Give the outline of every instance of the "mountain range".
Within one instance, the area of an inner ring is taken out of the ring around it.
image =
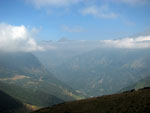
[[[148,87],[150,87],[150,75],[148,76],[147,76],[132,84],[122,89],[121,92],[126,91],[133,89],[137,90],[141,88]]]
[[[63,101],[67,101],[82,98],[81,95],[74,90],[70,87],[65,84],[54,77],[40,62],[32,53],[22,52],[1,52],[0,57],[0,89],[12,96],[18,99],[22,102],[26,104],[29,104],[42,107],[43,106],[51,105],[59,103]]]
[[[73,88],[84,95],[89,97],[115,93],[145,77],[150,75],[150,69],[149,71],[150,63],[150,53],[149,49],[133,49],[121,48],[99,47],[97,48],[92,50],[86,51],[88,50],[78,50],[83,52],[82,53],[70,51],[73,49],[71,48],[67,53],[68,47],[66,50],[66,54],[61,54],[61,51],[62,50],[53,50],[54,53],[52,58],[51,55],[45,53],[52,53],[52,51],[46,51],[41,53],[35,54],[46,68],[52,71],[55,76],[60,80]],[[56,63],[52,62],[53,66],[47,64],[51,64],[51,60],[56,61]],[[60,57],[56,54],[59,54],[60,52],[61,56]],[[47,62],[44,61],[47,60]],[[62,52],[64,51],[63,49]]]
[[[19,107],[21,104],[25,110],[24,106],[31,110],[36,110],[43,107],[57,105],[65,105],[63,104],[59,104],[69,101],[78,100],[91,97],[95,97],[99,96],[106,95],[123,92],[134,89],[138,91],[133,94],[138,94],[140,88],[146,87],[150,87],[150,59],[150,53],[149,49],[143,48],[139,49],[120,48],[116,48],[106,47],[98,45],[99,42],[93,41],[74,41],[62,40],[57,42],[42,42],[43,47],[45,47],[45,51],[27,52],[10,52],[0,51],[0,91],[8,96],[12,98],[16,102],[17,100]],[[89,102],[85,100],[85,104],[92,106]],[[114,112],[118,109],[122,110],[125,108],[116,108]],[[74,112],[69,110],[65,111],[66,112]],[[122,94],[116,94],[119,95],[123,95],[124,99],[124,93]],[[96,101],[91,102],[96,104]],[[111,101],[111,98],[107,99]],[[5,103],[8,103],[7,99]],[[75,109],[75,107],[70,109]],[[144,108],[140,108],[144,110]],[[26,110],[28,113],[28,109]]]

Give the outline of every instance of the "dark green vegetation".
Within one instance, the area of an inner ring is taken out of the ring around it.
[[[150,113],[150,89],[139,89],[141,90],[117,94],[92,98],[77,101],[62,103],[64,104],[59,104],[55,106],[44,108],[40,110],[33,112],[36,113]]]
[[[8,52],[10,53],[5,52],[1,52],[0,55],[0,81],[4,83],[0,83],[0,89],[12,96],[16,98],[22,102],[26,104],[30,104],[38,106],[46,106],[56,104],[65,101],[73,100],[78,99],[80,98],[80,94],[75,91],[71,88],[55,78],[51,73],[44,68],[36,57],[30,53],[20,52]]]
[[[54,56],[56,55],[57,60],[59,56],[59,58],[58,62],[55,63],[54,67],[49,65],[48,66],[48,62],[44,62],[45,58],[48,61],[54,60],[56,58],[49,55],[47,50],[45,53],[46,58],[45,56],[44,58],[44,51],[42,55],[36,54],[44,65],[49,69],[53,70],[54,75],[65,83],[69,85],[75,89],[79,92],[84,94],[87,96],[96,96],[115,93],[128,86],[136,82],[145,77],[150,75],[150,53],[149,49],[133,49],[113,48],[98,48],[89,52],[85,51],[82,54],[78,52],[78,54],[75,50],[71,52],[66,48],[66,55],[62,54],[64,50],[57,52],[57,49],[56,51],[52,51],[49,53],[55,53]],[[58,55],[56,54],[61,54],[62,58]],[[68,54],[71,54],[70,57]],[[49,64],[51,63],[50,61]]]
[[[5,93],[1,91],[0,92],[0,113],[29,113],[30,112],[22,103],[15,99]]]
[[[0,83],[0,90],[2,90],[6,92],[8,94],[24,103],[37,106],[41,106],[52,105],[57,104],[63,102],[64,102],[64,101],[55,96],[51,95],[48,93],[43,92],[39,90],[34,90],[30,88],[26,88],[12,84],[8,84],[1,82]]]

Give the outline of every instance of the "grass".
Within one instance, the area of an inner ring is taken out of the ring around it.
[[[86,99],[76,101],[68,102],[60,104],[50,107],[44,108],[34,112],[35,113],[150,113],[150,90],[149,88],[147,89],[143,89],[135,91],[124,92],[124,93],[110,95],[98,97]]]

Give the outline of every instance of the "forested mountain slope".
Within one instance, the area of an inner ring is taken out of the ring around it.
[[[72,100],[81,98],[80,97],[80,94],[75,91],[71,88],[55,78],[50,72],[45,69],[45,68],[39,61],[32,53],[22,52],[1,52],[0,55],[0,81],[11,85],[15,85],[20,87],[23,89],[28,90],[27,92],[26,90],[28,96],[30,91],[30,96],[31,102],[29,103],[33,103],[32,101],[32,97],[37,97],[41,95],[46,95],[47,99],[49,99],[50,102],[46,102],[45,104],[42,102],[38,102],[43,104],[41,104],[41,106],[45,105],[44,106],[55,104],[64,101]],[[21,98],[24,96],[18,94],[18,99],[24,100],[23,102],[27,101]],[[12,89],[17,92],[19,92],[20,89]],[[11,91],[9,88],[7,91]],[[7,89],[3,88],[4,91]],[[43,100],[42,99],[40,100],[43,101]],[[56,98],[56,103],[55,101]]]

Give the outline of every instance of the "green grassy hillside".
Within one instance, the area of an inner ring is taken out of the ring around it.
[[[28,88],[21,87],[13,84],[9,85],[11,84],[5,84],[7,83],[0,82],[0,90],[1,90],[15,98],[19,100],[23,103],[32,105],[42,107],[46,106],[51,105],[57,104],[63,102],[63,100],[61,100],[61,99],[57,97],[41,91],[35,90]]]
[[[36,113],[150,113],[150,89],[142,89],[135,91],[131,91],[118,94],[116,94],[105,96],[98,97],[92,98],[76,101],[68,102],[61,104],[59,104],[55,106],[44,108],[40,110],[33,112]]]
[[[57,104],[63,101],[68,101],[78,99],[80,98],[80,95],[73,89],[62,82],[55,78],[51,72],[45,69],[45,68],[40,62],[32,53],[22,52],[0,52],[0,82],[2,82],[11,86],[16,86],[14,87],[10,87],[5,85],[4,87],[0,86],[1,90],[6,92],[10,95],[18,99],[22,102],[28,104],[36,105],[41,106],[46,106],[50,105]]]

